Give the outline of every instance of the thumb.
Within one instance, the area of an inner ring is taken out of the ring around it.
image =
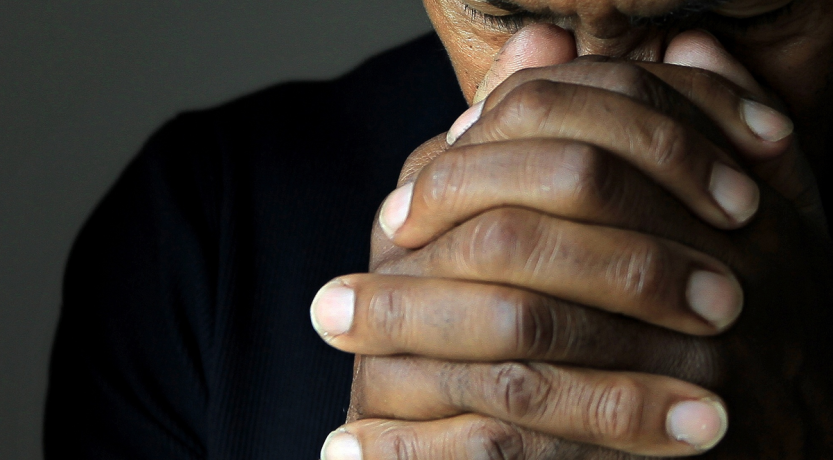
[[[398,181],[399,187],[409,184],[422,169],[435,158],[443,153],[467,130],[476,122],[482,111],[482,101],[498,86],[511,75],[522,69],[549,66],[569,62],[576,58],[575,42],[571,34],[562,28],[552,25],[532,24],[515,33],[504,45],[494,58],[493,63],[477,90],[471,107],[459,117],[445,136],[441,135],[427,141],[413,152],[405,162]],[[380,262],[392,246],[387,239],[382,237],[380,232],[376,232],[373,241],[373,254],[380,254]]]
[[[533,24],[523,28],[512,36],[495,56],[493,63],[477,90],[473,102],[475,104],[483,100],[498,86],[507,78],[516,72],[523,69],[556,65],[572,61],[577,56],[575,42],[571,34],[564,29],[553,25],[541,24]]]
[[[702,30],[691,30],[679,34],[668,44],[663,61],[664,63],[704,69],[720,75],[733,83],[762,98],[768,97],[764,91],[751,74],[740,62],[725,50],[717,39],[709,33]]]
[[[570,62],[577,56],[574,38],[568,31],[554,25],[542,24],[532,24],[523,28],[512,36],[495,56],[492,65],[479,85],[472,102],[472,106],[457,119],[447,133],[447,144],[452,144],[479,119],[483,106],[483,102],[489,94],[510,76],[523,69],[550,66]]]

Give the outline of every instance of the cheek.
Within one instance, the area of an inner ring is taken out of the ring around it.
[[[466,14],[455,0],[426,0],[425,5],[432,22],[449,55],[457,76],[459,83],[467,101],[471,102],[479,86],[493,62],[494,57],[509,38],[510,34],[486,32],[475,27],[471,17]]]

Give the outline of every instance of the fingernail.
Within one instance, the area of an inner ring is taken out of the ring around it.
[[[727,327],[737,319],[742,309],[743,303],[743,292],[737,282],[726,276],[709,271],[697,270],[692,273],[688,282],[686,296],[691,309],[700,316],[720,329]]]
[[[752,131],[759,137],[764,140],[771,142],[776,142],[790,135],[794,129],[793,123],[788,117],[772,108],[760,103],[754,101],[743,99],[741,105],[741,113],[744,120]]]
[[[414,183],[409,183],[398,188],[391,193],[386,199],[380,212],[379,221],[381,228],[391,240],[395,234],[404,223],[409,213],[413,191]]]
[[[669,435],[675,439],[686,443],[701,451],[710,450],[724,437],[728,427],[728,417],[725,409],[721,403],[710,398],[699,400],[693,400],[680,402],[673,406],[669,412],[666,425]]]
[[[482,114],[484,101],[480,101],[468,108],[452,125],[447,134],[447,143],[452,146],[466,131],[478,121]]]
[[[320,456],[320,460],[362,460],[362,455],[361,448],[357,439],[351,434],[342,430],[338,430],[331,433],[326,440],[322,448]]]
[[[310,313],[313,326],[318,333],[324,337],[338,336],[347,332],[352,326],[355,307],[355,294],[354,290],[337,282],[331,282],[320,289],[313,300]]]
[[[711,174],[709,189],[714,198],[724,211],[730,215],[736,222],[741,223],[745,222],[754,215],[758,208],[760,196],[758,186],[746,175],[720,162],[715,162]]]

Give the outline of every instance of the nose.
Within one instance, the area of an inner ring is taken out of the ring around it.
[[[618,0],[549,0],[551,11],[564,12],[560,26],[572,31],[575,37],[578,55],[600,55],[655,62],[661,60],[664,44],[671,38],[668,31],[655,26],[634,24],[631,17],[643,15],[637,5],[644,2],[635,1],[625,2]],[[660,1],[651,3],[664,3]]]
[[[623,58],[634,60],[652,62],[660,62],[663,54],[664,45],[670,37],[667,32],[656,30],[651,30],[644,27],[633,27],[613,36],[598,36],[591,28],[583,23],[576,26],[573,30],[575,37],[578,56],[591,55],[599,55]]]

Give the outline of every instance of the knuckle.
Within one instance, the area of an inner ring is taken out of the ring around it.
[[[693,95],[700,94],[721,94],[725,95],[729,93],[734,93],[727,84],[724,78],[712,72],[695,67],[690,69],[685,75],[686,80],[681,86],[682,92],[685,97],[691,99]]]
[[[583,157],[583,161],[576,165],[578,180],[578,195],[584,201],[602,204],[616,200],[621,194],[621,169],[615,167],[614,162],[610,156],[595,146],[581,144],[575,146]]]
[[[565,360],[572,359],[585,353],[587,340],[584,336],[587,329],[587,315],[584,309],[576,308],[571,304],[522,290],[498,290],[490,300],[494,307],[495,323],[502,325],[491,339],[500,346],[497,352],[500,356],[510,356],[516,359],[541,360]]]
[[[667,291],[671,255],[668,248],[663,244],[652,241],[635,241],[627,245],[611,258],[606,275],[608,282],[617,288],[628,297],[651,301],[661,300]]]
[[[548,300],[537,296],[527,295],[518,303],[519,307],[515,311],[516,339],[514,356],[521,356],[525,359],[540,359],[556,361],[572,361],[578,356],[585,356],[588,345],[587,331],[588,327],[588,319],[586,310],[569,305],[564,309],[562,301]]]
[[[448,402],[451,406],[458,407],[470,407],[471,391],[474,374],[470,373],[465,367],[465,365],[454,362],[445,362],[440,364],[439,368],[435,370],[437,378],[437,387],[443,400]]]
[[[515,460],[523,458],[524,448],[524,442],[523,437],[517,429],[493,419],[484,419],[471,426],[467,435],[466,449],[468,458],[494,460]]]
[[[550,340],[546,356],[551,360],[560,361],[575,361],[576,357],[586,356],[588,348],[591,350],[596,339],[594,334],[588,332],[592,331],[586,310],[582,308],[577,308],[573,305],[568,305],[568,308],[550,308],[546,310],[551,312],[554,332]]]
[[[369,328],[394,343],[407,339],[407,318],[406,313],[408,310],[407,292],[399,289],[387,288],[383,288],[374,292],[368,304],[366,319]]]
[[[637,65],[621,63],[612,69],[610,77],[614,79],[612,90],[649,104],[653,104],[657,99],[659,92],[659,86],[656,77]]]
[[[630,173],[630,167],[609,153],[593,145],[580,143],[572,143],[565,150],[568,154],[569,169],[574,173],[575,180],[570,198],[570,207],[580,214],[589,212],[594,216],[605,216],[605,218],[627,218],[634,219],[633,209],[640,209],[640,203],[639,185],[633,181],[634,175]]]
[[[610,89],[644,103],[663,113],[676,113],[680,104],[680,98],[678,93],[654,74],[637,65],[620,63],[612,72],[611,76],[614,80]]]
[[[419,197],[429,211],[444,207],[453,206],[457,201],[468,180],[468,156],[459,152],[452,151],[438,157],[430,164],[425,169],[420,175],[420,192]]]
[[[532,249],[540,237],[537,230],[537,221],[528,213],[513,209],[503,209],[491,210],[479,216],[474,221],[465,240],[467,246],[457,253],[457,257],[463,258],[460,263],[475,272],[482,273],[498,273],[504,271],[507,266],[515,266],[519,260],[526,260],[534,250]]]
[[[397,460],[410,460],[418,458],[418,449],[415,437],[413,435],[409,436],[398,436],[393,439],[393,450],[395,453]]]
[[[514,311],[516,316],[515,320],[516,330],[516,353],[530,359],[551,355],[555,348],[560,335],[556,329],[558,322],[555,310],[544,305],[540,297],[527,294],[520,298]]]
[[[602,439],[622,445],[627,445],[636,442],[642,430],[642,420],[644,408],[646,401],[645,388],[638,382],[629,378],[620,378],[595,390],[591,397],[585,415],[584,428],[597,439]]]
[[[526,131],[535,131],[549,118],[555,107],[555,100],[558,96],[556,89],[559,87],[558,83],[544,80],[531,80],[523,83],[512,89],[498,106],[494,109],[496,125],[509,132],[516,135]]]
[[[387,453],[384,457],[398,460],[415,460],[420,458],[419,452],[421,451],[419,440],[416,430],[413,427],[405,425],[396,425],[380,431],[377,441],[377,446],[384,446]]]
[[[514,419],[536,419],[543,413],[552,391],[552,386],[541,373],[527,365],[512,362],[495,365],[490,369],[489,384],[491,388],[487,394],[494,397],[491,398],[505,414]]]
[[[662,170],[668,171],[684,166],[688,161],[690,152],[688,134],[684,127],[671,118],[662,116],[656,118],[655,123],[645,124],[644,129],[650,130],[647,134],[648,144],[646,148],[647,158]]]

